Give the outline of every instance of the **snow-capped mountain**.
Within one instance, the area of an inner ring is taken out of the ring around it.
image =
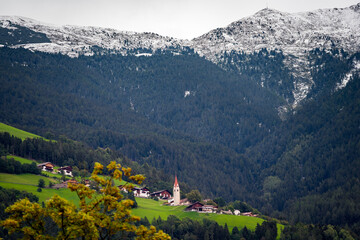
[[[323,49],[340,48],[351,54],[360,50],[360,3],[346,8],[322,9],[309,12],[295,13],[288,13],[266,8],[251,16],[243,18],[223,28],[218,28],[190,41],[161,36],[154,33],[144,33],[128,32],[111,29],[94,27],[62,26],[50,25],[26,18],[20,17],[0,17],[0,29],[7,31],[8,37],[15,36],[16,31],[21,31],[23,27],[32,31],[30,38],[38,33],[45,34],[46,41],[37,40],[18,43],[13,41],[9,44],[2,42],[0,44],[15,47],[21,47],[36,51],[65,54],[75,58],[80,54],[93,56],[95,49],[104,49],[108,52],[125,55],[129,53],[148,56],[157,50],[170,50],[177,54],[184,48],[191,48],[200,55],[213,62],[222,66],[223,57],[225,53],[233,52],[244,53],[252,53],[264,49],[281,51],[284,56],[284,63],[294,77],[292,92],[292,98],[287,102],[294,107],[306,97],[314,85],[311,73],[310,63],[308,59],[308,52],[316,48]],[[134,49],[147,49],[147,52],[133,52]],[[238,64],[233,62],[234,66]]]
[[[25,27],[35,32],[39,32],[44,33],[51,42],[37,43],[16,44],[14,47],[21,47],[32,50],[53,53],[59,53],[71,56],[72,57],[77,57],[81,54],[86,55],[93,55],[94,51],[92,47],[96,46],[96,47],[110,50],[119,54],[126,54],[129,50],[141,48],[154,50],[172,48],[178,49],[189,44],[184,40],[175,39],[170,37],[164,37],[154,33],[141,33],[125,31],[121,31],[112,29],[95,27],[63,26],[50,25],[27,18],[21,17],[14,17],[2,16],[0,19],[0,27],[14,31],[20,26]]]
[[[192,44],[197,53],[216,63],[220,63],[224,53],[232,51],[250,53],[265,48],[269,50],[281,50],[286,57],[284,61],[292,73],[295,79],[293,91],[294,100],[292,105],[295,106],[305,98],[313,85],[310,73],[308,57],[308,52],[316,48],[324,49],[341,48],[350,53],[360,51],[360,3],[347,8],[331,9],[324,9],[308,12],[290,14],[271,9],[264,9],[249,17],[244,18],[232,23],[226,27],[213,30],[197,38],[193,39]]]
[[[263,48],[274,49],[278,49],[289,55],[300,56],[306,51],[316,48],[331,48],[335,45],[342,48],[347,51],[352,52],[360,49],[360,12],[360,3],[349,8],[335,9],[322,9],[310,12],[298,13],[286,13],[271,9],[264,9],[251,16],[232,23],[226,27],[213,30],[197,38],[193,39],[193,46],[200,54],[205,56],[210,59],[217,58],[221,52],[228,51],[239,51],[250,52],[257,51]]]

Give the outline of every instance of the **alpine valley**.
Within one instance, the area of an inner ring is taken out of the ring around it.
[[[151,33],[126,32],[95,27],[55,26],[22,17],[0,16],[0,122],[5,123],[48,138],[59,139],[66,137],[83,142],[94,148],[110,148],[144,166],[151,166],[178,177],[191,188],[197,189],[206,197],[222,197],[227,201],[239,200],[247,202],[265,214],[295,223],[330,224],[348,228],[360,237],[360,3],[347,8],[327,9],[291,14],[267,8],[222,28],[215,29],[192,40],[182,40]],[[83,163],[79,168],[92,168]]]

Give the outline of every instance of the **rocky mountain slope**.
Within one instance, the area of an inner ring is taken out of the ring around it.
[[[240,52],[250,53],[259,51],[263,48],[281,51],[285,57],[284,62],[292,74],[294,78],[292,93],[294,98],[288,101],[294,106],[306,98],[314,84],[311,74],[311,69],[309,65],[309,51],[317,48],[329,50],[335,48],[342,49],[350,54],[360,50],[360,13],[360,3],[347,8],[335,9],[324,9],[308,12],[290,14],[271,9],[264,9],[251,16],[232,23],[226,27],[213,30],[193,40],[192,45],[199,54],[216,63],[223,62],[223,58],[224,52]],[[237,65],[237,63],[230,60],[232,64]]]
[[[154,33],[144,33],[128,32],[95,27],[61,26],[50,25],[26,18],[4,16],[0,17],[0,26],[3,32],[1,36],[9,35],[10,40],[0,44],[15,47],[23,47],[35,51],[65,54],[75,58],[80,55],[92,55],[100,49],[104,53],[113,53],[125,55],[132,54],[149,56],[157,50],[171,50],[175,54],[180,54],[183,49],[192,48],[195,52],[209,60],[226,68],[228,64],[240,70],[242,63],[229,59],[225,62],[224,54],[232,52],[250,54],[264,49],[280,51],[285,57],[283,61],[293,78],[292,88],[286,90],[291,92],[291,97],[286,99],[289,104],[295,107],[306,98],[315,84],[312,78],[309,58],[309,51],[317,48],[324,49],[331,49],[335,48],[342,49],[350,54],[360,50],[360,3],[347,8],[321,9],[309,12],[295,13],[288,13],[266,8],[253,15],[232,23],[226,27],[215,29],[191,41],[177,39],[169,37],[164,37]],[[18,37],[25,28],[35,33],[45,34],[44,42],[32,36],[33,41],[21,42],[11,41],[11,36]],[[276,78],[276,84],[281,85],[281,81]]]
[[[149,49],[155,51],[159,49],[174,48],[181,48],[188,45],[187,41],[161,36],[155,33],[138,33],[105,28],[93,27],[63,26],[49,25],[32,19],[21,17],[16,17],[2,16],[0,19],[0,27],[8,30],[8,34],[14,36],[14,32],[21,31],[21,27],[27,28],[35,32],[43,33],[51,41],[41,42],[33,42],[17,44],[16,42],[3,42],[2,45],[10,45],[14,47],[21,47],[32,50],[53,53],[59,53],[73,57],[77,57],[80,55],[94,55],[94,47],[110,50],[114,53],[125,55],[131,50],[140,48]]]

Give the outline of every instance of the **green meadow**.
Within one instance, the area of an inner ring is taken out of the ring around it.
[[[250,230],[254,231],[257,224],[261,224],[264,220],[260,218],[250,217],[244,216],[226,215],[191,212],[184,212],[185,206],[164,206],[162,201],[156,201],[151,199],[135,198],[138,204],[138,208],[132,210],[132,214],[142,218],[147,217],[150,222],[155,218],[160,217],[165,220],[171,215],[174,215],[181,219],[186,218],[201,221],[206,218],[215,221],[221,225],[225,225],[226,222],[230,232],[235,226],[240,229],[246,226]],[[38,187],[37,186],[39,179],[44,179],[47,186],[50,181],[56,182],[56,180],[42,176],[30,174],[22,174],[18,175],[12,174],[0,173],[0,186],[6,188],[12,188],[29,192],[39,197],[39,203],[44,202],[56,194],[72,202],[78,206],[79,202],[77,195],[66,188],[58,189],[53,189],[43,188],[41,192],[37,191]],[[278,224],[278,237],[283,227],[283,225]]]
[[[29,173],[23,174],[16,174],[0,173],[0,182],[14,183],[18,184],[31,185],[37,186],[39,182],[40,178],[44,180],[46,185],[48,185],[50,181],[54,183],[58,182],[57,181],[51,178],[48,178],[40,175],[28,174]]]
[[[36,164],[38,163],[34,160],[27,159],[13,155],[7,155],[6,158],[9,159],[13,159],[21,163],[22,164],[32,164],[30,163],[35,162]]]
[[[132,210],[134,215],[144,218],[146,216],[150,222],[155,218],[161,217],[162,219],[166,219],[170,215],[174,215],[181,219],[187,217],[196,220],[201,220],[205,218],[218,222],[221,226],[227,224],[230,231],[235,227],[242,228],[246,226],[249,229],[253,231],[255,230],[257,224],[261,224],[264,220],[260,218],[242,216],[228,215],[224,215],[209,213],[188,212],[184,212],[185,206],[163,206],[161,201],[156,201],[151,199],[135,198],[138,204],[138,208]]]
[[[27,138],[41,138],[45,140],[48,140],[40,136],[24,131],[13,127],[5,124],[4,123],[0,123],[0,132],[7,132],[14,136],[23,139],[21,140],[25,140]]]
[[[20,184],[1,182],[0,181],[0,186],[6,188],[11,188],[16,189],[21,191],[21,190],[29,192],[39,197],[39,203],[44,202],[56,194],[76,204],[77,205],[79,205],[79,200],[76,194],[76,193],[71,192],[70,190],[66,188],[62,189],[53,189],[43,188],[41,192],[37,192],[38,186]]]
[[[26,191],[34,194],[39,197],[39,203],[44,202],[55,194],[57,194],[62,197],[67,199],[77,204],[79,203],[76,194],[71,192],[69,189],[53,189],[43,188],[41,192],[37,192],[39,179],[43,179],[47,186],[51,180],[54,183],[58,182],[53,179],[38,175],[30,174],[22,174],[16,175],[14,174],[0,173],[0,186],[6,188],[11,188]]]

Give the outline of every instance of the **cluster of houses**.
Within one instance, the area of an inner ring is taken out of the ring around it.
[[[169,190],[165,190],[157,191],[151,193],[147,187],[134,187],[133,192],[135,197],[150,198],[154,198],[156,197],[163,200],[168,200],[164,204],[166,205],[177,206],[181,205],[186,206],[185,211],[192,211],[202,213],[213,213],[233,215],[241,215],[246,216],[257,217],[258,215],[251,212],[246,212],[242,213],[238,210],[234,210],[234,212],[227,210],[219,210],[217,206],[211,205],[207,205],[200,202],[191,203],[187,198],[183,199],[180,199],[180,189],[176,175],[175,180],[173,192],[174,196],[173,198]],[[122,185],[118,187],[122,190],[125,191]]]
[[[180,199],[180,189],[176,175],[173,190],[174,195],[172,198],[171,192],[167,190],[162,190],[151,193],[147,187],[134,187],[133,192],[135,197],[148,198],[156,198],[168,201],[163,204],[174,206],[187,206],[184,211],[193,211],[201,213],[213,213],[235,215],[241,215],[248,216],[257,217],[257,215],[250,212],[240,213],[240,210],[231,211],[219,210],[217,206],[212,205],[208,205],[198,202],[193,203],[189,202],[187,198],[183,199]],[[67,176],[73,177],[72,172],[72,167],[68,166],[62,167],[55,170],[53,164],[49,162],[45,162],[37,165],[39,169],[41,169],[48,172],[60,174],[61,173]],[[66,188],[69,182],[74,184],[78,183],[76,180],[72,179],[59,184],[56,184],[52,187],[57,189],[62,188]],[[126,191],[121,184],[119,187],[121,191]],[[89,186],[90,181],[86,179],[85,184]]]
[[[186,211],[195,211],[201,213],[214,213],[232,215],[240,215],[244,216],[257,217],[258,215],[251,212],[244,212],[242,213],[238,210],[234,210],[234,212],[233,212],[230,210],[219,210],[217,206],[209,205],[202,204],[201,202],[195,202],[187,207],[185,210]]]
[[[70,179],[70,180],[63,181],[63,182],[58,184],[54,184],[51,188],[58,189],[63,188],[67,188],[68,184],[69,183],[73,184],[77,184],[79,183],[78,181],[74,179]],[[84,184],[89,187],[90,187],[90,180],[84,180],[84,182],[81,182]]]
[[[36,166],[43,171],[44,171],[57,174],[62,174],[62,173],[67,176],[73,177],[72,172],[72,167],[70,166],[61,167],[56,170],[54,169],[54,165],[50,162],[47,162],[39,164]]]

